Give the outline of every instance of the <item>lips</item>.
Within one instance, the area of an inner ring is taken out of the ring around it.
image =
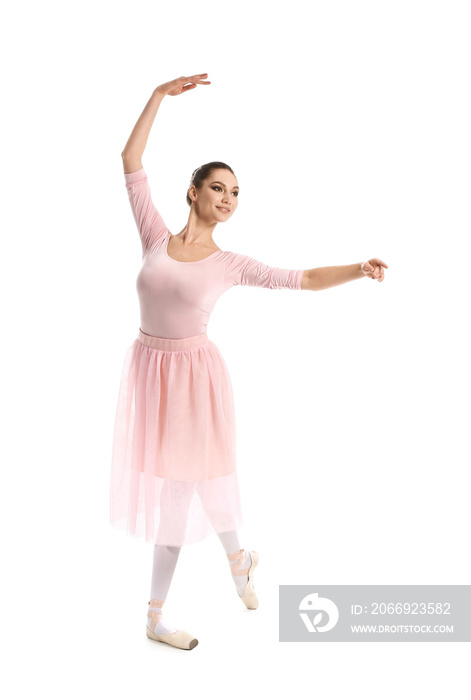
[[[229,213],[231,211],[228,208],[222,207],[217,206],[217,208],[225,213]]]

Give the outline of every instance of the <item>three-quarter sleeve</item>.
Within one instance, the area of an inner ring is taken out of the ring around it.
[[[131,173],[125,173],[125,183],[128,194],[131,207],[141,240],[142,246],[142,256],[151,251],[165,236],[168,230],[160,214],[153,203],[147,176],[143,167],[139,170]]]
[[[226,263],[226,272],[225,270],[226,282],[229,285],[244,285],[264,287],[272,289],[285,288],[296,290],[301,289],[301,286],[304,270],[292,269],[283,269],[269,266],[251,257],[239,254],[231,253]]]

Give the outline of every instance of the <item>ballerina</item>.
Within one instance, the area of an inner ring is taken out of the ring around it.
[[[207,73],[183,76],[156,87],[135,126],[122,153],[125,183],[142,246],[142,265],[136,282],[140,306],[139,334],[126,353],[122,372],[114,430],[110,498],[110,523],[127,531],[131,536],[142,537],[154,544],[150,600],[148,604],[146,633],[149,638],[183,649],[192,649],[199,643],[192,633],[177,628],[162,612],[182,546],[198,542],[215,532],[221,541],[239,597],[248,609],[255,610],[259,604],[253,583],[253,573],[259,559],[257,551],[242,549],[239,532],[243,520],[236,465],[235,412],[231,381],[223,356],[207,334],[208,320],[218,298],[229,288],[238,285],[317,291],[365,277],[383,282],[386,263],[377,258],[349,265],[293,270],[272,267],[251,257],[218,248],[212,237],[217,224],[226,222],[237,210],[240,187],[231,166],[219,160],[203,164],[193,172],[185,197],[190,210],[187,223],[179,233],[172,235],[154,203],[146,173],[141,160],[159,106],[166,96],[178,96],[201,85],[210,85]]]

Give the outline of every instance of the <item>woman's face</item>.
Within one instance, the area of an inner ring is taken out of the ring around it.
[[[196,196],[197,206],[199,216],[210,221],[222,222],[228,220],[233,214],[238,205],[238,194],[239,190],[235,176],[228,169],[216,169],[212,173],[202,184],[200,189],[193,188],[193,192]],[[195,206],[194,199],[192,206]]]

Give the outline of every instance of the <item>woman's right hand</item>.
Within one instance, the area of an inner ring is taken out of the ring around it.
[[[209,85],[210,81],[202,80],[209,75],[205,73],[189,76],[190,77],[183,76],[158,86],[155,91],[163,96],[168,95],[175,96],[181,94],[186,91],[196,88],[197,84],[204,85]]]

